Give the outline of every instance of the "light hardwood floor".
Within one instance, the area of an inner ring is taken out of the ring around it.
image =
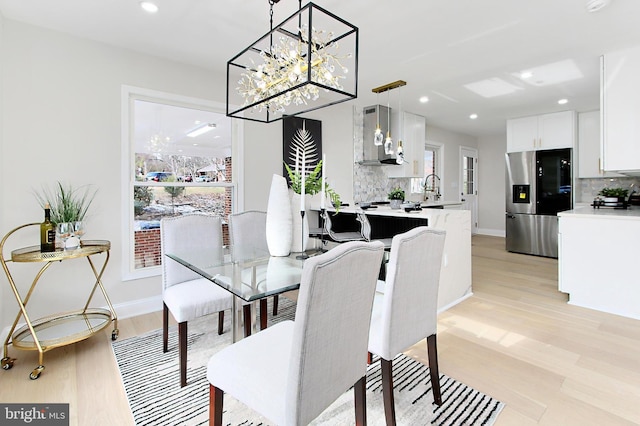
[[[473,296],[439,316],[438,339],[440,371],[506,403],[506,407],[499,417],[496,425],[561,425],[640,425],[640,321],[567,305],[567,296],[557,291],[557,260],[514,254],[504,251],[504,238],[475,236],[473,240]],[[37,363],[36,352],[10,349],[10,354],[18,359],[10,371],[0,371],[0,402],[69,402],[71,410],[71,425],[129,425],[133,423],[110,346],[110,332],[105,330],[102,334],[74,345],[45,353],[46,370],[38,380],[32,382],[27,376]],[[160,312],[119,321],[120,340],[161,327]],[[426,344],[418,344],[407,352],[426,362]],[[148,351],[162,350],[151,346]]]

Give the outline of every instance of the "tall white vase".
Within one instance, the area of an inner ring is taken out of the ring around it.
[[[266,233],[267,243],[269,251],[272,256],[287,256],[290,254],[292,241],[292,211],[287,183],[285,178],[274,174],[272,180],[268,201],[266,223]]]
[[[309,215],[310,201],[311,197],[307,194],[305,197],[305,215],[303,220],[300,211],[300,195],[290,190],[290,195],[291,199],[290,203],[291,207],[292,223],[292,233],[291,252],[301,252],[307,249],[309,237]]]

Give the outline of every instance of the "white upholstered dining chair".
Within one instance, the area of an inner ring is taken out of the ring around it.
[[[244,258],[253,257],[255,253],[269,253],[266,236],[266,212],[252,210],[229,215],[229,229],[231,248],[233,255],[237,258]],[[243,316],[245,336],[251,335],[251,311],[250,304],[244,304],[243,309]],[[260,301],[260,326],[261,330],[265,329],[267,325],[267,299],[263,297]],[[277,315],[279,296],[274,294],[273,299],[273,315]]]
[[[205,251],[211,254],[212,260],[223,260],[222,224],[219,218],[199,214],[162,218],[160,230],[161,241],[163,300],[163,351],[168,352],[168,324],[170,311],[178,325],[180,376],[181,387],[187,384],[186,372],[187,358],[187,322],[202,316],[218,312],[218,335],[223,333],[224,311],[232,308],[232,294],[164,255],[166,253],[178,253],[188,251]]]
[[[366,402],[365,389],[368,330],[378,268],[383,254],[383,243],[348,242],[305,261],[301,279],[295,321],[283,321],[221,350],[213,356],[208,363],[207,376],[210,383],[210,425],[222,425],[223,393],[228,393],[279,426],[306,425],[353,385],[355,397],[356,425],[366,425]]]
[[[435,404],[442,405],[438,367],[436,338],[437,324],[437,305],[439,280],[446,232],[422,226],[393,237],[386,278],[378,287],[375,297],[369,336],[369,352],[380,357],[385,414],[387,426],[395,425],[395,412],[393,390],[392,363],[394,357],[414,344],[426,338],[431,381]]]

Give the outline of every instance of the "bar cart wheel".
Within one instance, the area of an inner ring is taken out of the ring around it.
[[[117,340],[117,339],[119,335],[119,331],[118,329],[114,329],[112,332],[111,339],[113,341]]]
[[[12,368],[15,360],[15,358],[5,357],[1,359],[1,365],[3,370],[8,370]]]
[[[44,365],[39,365],[31,372],[29,376],[31,380],[35,380],[39,378],[40,375],[45,368]]]

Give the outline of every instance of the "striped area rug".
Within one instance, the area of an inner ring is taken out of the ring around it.
[[[225,334],[217,336],[217,315],[189,322],[187,387],[179,387],[177,343],[177,328],[171,327],[169,338],[169,352],[162,353],[162,331],[157,330],[144,335],[113,342],[113,349],[136,425],[158,426],[163,425],[208,425],[208,383],[206,379],[206,364],[211,355],[231,343],[230,319],[226,317]],[[443,403],[440,407],[434,406],[427,365],[404,355],[400,355],[393,361],[396,413],[398,425],[492,425],[503,408],[504,404],[465,385],[445,375],[441,375]],[[379,362],[374,362],[369,368],[367,375],[367,416],[369,425],[385,425]],[[314,421],[313,425],[341,426],[347,424],[354,424],[353,391],[348,391]],[[225,412],[223,418],[224,424],[248,426],[271,425],[268,421],[228,395],[225,395]],[[295,304],[281,296],[278,316],[269,323],[295,318]]]

